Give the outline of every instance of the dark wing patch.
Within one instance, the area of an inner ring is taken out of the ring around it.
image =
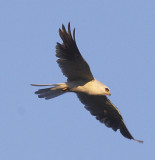
[[[73,31],[73,36],[72,36],[70,28],[70,22],[68,25],[68,33],[66,30],[64,26],[65,25],[62,25],[62,29],[59,29],[59,34],[63,42],[62,44],[58,43],[57,42],[56,49],[56,55],[59,59],[58,58],[57,62],[63,73],[68,79],[68,81],[79,80],[77,79],[83,80],[87,80],[89,81],[94,79],[89,66],[80,53],[76,44],[75,37],[75,28]]]
[[[115,132],[116,131],[119,129],[122,135],[127,138],[135,140],[139,142],[141,143],[144,141],[140,141],[133,138],[133,137],[127,128],[119,111],[116,106],[113,105],[109,99],[105,96],[99,96],[87,95],[83,93],[78,93],[77,95],[80,100],[85,106],[85,107],[92,115],[96,117],[96,119],[100,121],[100,122],[105,124],[108,128],[112,128]]]

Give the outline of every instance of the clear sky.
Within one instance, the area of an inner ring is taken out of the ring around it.
[[[92,160],[97,159],[114,160],[133,160],[137,159],[142,160],[151,160],[155,159],[155,0],[117,0],[88,1],[80,0],[76,1],[66,0],[0,0],[0,84],[1,91],[0,96],[0,160],[44,160]],[[124,138],[119,131],[115,132],[99,122],[87,111],[74,94],[67,94],[51,100],[38,99],[34,92],[39,88],[30,86],[31,83],[59,83],[67,80],[62,74],[56,62],[55,51],[56,42],[62,42],[57,31],[62,24],[67,25],[70,20],[72,29],[76,27],[76,39],[80,51],[89,64],[94,75],[94,77],[107,85],[111,90],[112,95],[110,99],[119,109],[129,130],[136,139],[145,140],[143,144]]]

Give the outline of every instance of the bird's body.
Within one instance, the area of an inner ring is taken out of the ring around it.
[[[82,80],[68,82],[66,83],[68,87],[71,92],[80,93],[85,93],[89,95],[107,95],[106,91],[105,93],[105,88],[109,88],[102,83],[95,79],[90,81],[83,80],[85,81],[80,81]],[[108,94],[110,95],[110,91]]]
[[[38,96],[40,98],[50,99],[58,96],[68,92],[72,92],[76,93],[80,101],[84,104],[86,109],[102,123],[103,123],[108,127],[112,128],[116,132],[118,128],[124,137],[135,140],[139,142],[143,142],[133,138],[133,137],[128,130],[119,111],[115,105],[111,103],[111,102],[107,97],[107,95],[111,95],[110,90],[108,87],[94,78],[86,61],[84,60],[77,47],[75,39],[75,28],[73,31],[73,37],[70,30],[70,22],[68,25],[68,33],[66,30],[64,26],[62,24],[62,29],[63,30],[59,29],[59,34],[63,42],[62,44],[58,43],[57,42],[56,49],[56,55],[58,58],[57,62],[63,73],[68,79],[65,83],[41,85],[37,84],[31,84],[34,86],[50,86],[49,88],[41,89],[35,92]]]

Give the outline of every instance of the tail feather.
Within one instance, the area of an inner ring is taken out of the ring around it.
[[[66,83],[63,83],[59,84],[50,84],[51,87],[52,85],[53,87],[48,88],[40,89],[34,93],[37,94],[39,98],[45,98],[47,100],[53,98],[54,98],[63,94],[67,92],[63,89],[67,87]],[[46,86],[44,85],[42,85],[38,84],[40,85],[35,84],[35,85],[32,86]],[[47,86],[49,86],[50,85],[46,85]]]
[[[45,88],[43,89],[39,89],[39,90],[34,93],[36,94],[40,94],[48,92],[51,88]]]
[[[58,86],[60,84],[30,84],[33,86]]]

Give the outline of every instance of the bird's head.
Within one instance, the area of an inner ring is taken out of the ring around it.
[[[111,96],[110,89],[107,87],[105,87],[105,94]]]

